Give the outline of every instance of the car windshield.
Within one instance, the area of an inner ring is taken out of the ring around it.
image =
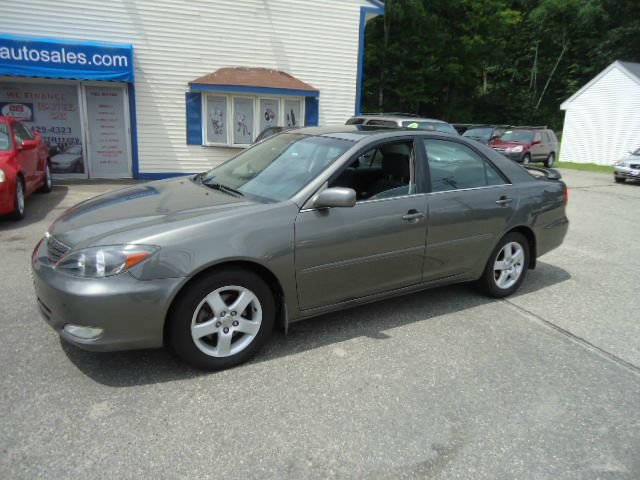
[[[0,123],[0,151],[8,151],[11,147],[11,143],[7,123]]]
[[[81,145],[75,145],[66,149],[63,153],[68,154],[79,154],[82,152],[81,147]]]
[[[490,137],[493,131],[493,128],[488,127],[486,128],[471,128],[465,131],[462,136],[466,137],[477,138],[489,140]]]
[[[418,129],[425,130],[437,131],[445,133],[457,133],[455,129],[450,125],[446,123],[442,122],[418,121],[408,120],[402,122],[402,127],[414,128]]]
[[[284,133],[269,138],[243,152],[221,165],[205,173],[201,179],[204,184],[217,185],[271,201],[281,201],[290,198],[354,144],[350,141],[328,137]]]
[[[533,139],[533,132],[528,131],[510,130],[506,130],[500,138],[501,141],[510,142],[526,143],[530,143]]]

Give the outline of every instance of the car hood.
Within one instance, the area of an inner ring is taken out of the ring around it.
[[[63,154],[58,154],[51,157],[51,162],[58,164],[70,164],[79,159],[82,158],[82,154],[75,154],[61,153]]]
[[[50,226],[49,233],[59,241],[70,247],[97,244],[108,237],[118,237],[118,234],[155,227],[159,231],[171,230],[171,223],[184,221],[195,217],[215,215],[230,209],[236,210],[258,205],[257,203],[216,190],[213,190],[186,177],[172,179],[142,184],[104,194],[81,203],[69,209]],[[129,241],[138,241],[134,234]]]
[[[2,167],[12,156],[13,152],[11,151],[0,151],[0,167]]]

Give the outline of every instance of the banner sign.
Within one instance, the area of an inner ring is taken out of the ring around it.
[[[0,75],[14,75],[38,77],[63,78],[85,80],[103,80],[132,82],[134,78],[133,61],[133,49],[132,45],[89,42],[80,42],[68,40],[29,38],[7,35],[0,35]]]

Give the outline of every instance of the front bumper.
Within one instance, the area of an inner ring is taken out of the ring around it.
[[[502,150],[494,148],[494,150],[508,158],[514,161],[521,163],[526,152],[507,152],[504,150]]]
[[[630,168],[616,165],[614,168],[614,175],[619,178],[624,178],[629,179],[640,180],[640,168]]]
[[[40,310],[47,323],[58,332],[63,339],[83,349],[97,351],[111,351],[161,347],[163,343],[164,322],[171,301],[185,279],[175,278],[141,281],[126,273],[100,279],[76,278],[60,272],[52,267],[46,254],[46,249],[43,241],[34,254],[32,265],[34,285]],[[104,329],[102,335],[94,339],[85,339],[69,334],[63,327],[68,324]]]

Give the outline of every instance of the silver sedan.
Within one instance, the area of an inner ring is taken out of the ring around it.
[[[623,158],[614,164],[614,179],[616,183],[624,183],[627,179],[636,180],[640,180],[640,147],[634,151],[630,151],[628,156]]]
[[[298,129],[270,137],[210,171],[201,174],[142,184],[94,198],[72,208],[55,221],[33,253],[34,284],[43,318],[66,340],[85,349],[101,351],[170,346],[188,363],[204,369],[228,368],[249,359],[267,340],[275,324],[285,329],[292,322],[345,308],[440,285],[474,280],[489,296],[504,297],[516,291],[539,256],[561,245],[569,225],[565,213],[567,191],[557,172],[540,169],[544,175],[536,176],[488,147],[456,135],[416,130],[372,130],[359,126]]]

